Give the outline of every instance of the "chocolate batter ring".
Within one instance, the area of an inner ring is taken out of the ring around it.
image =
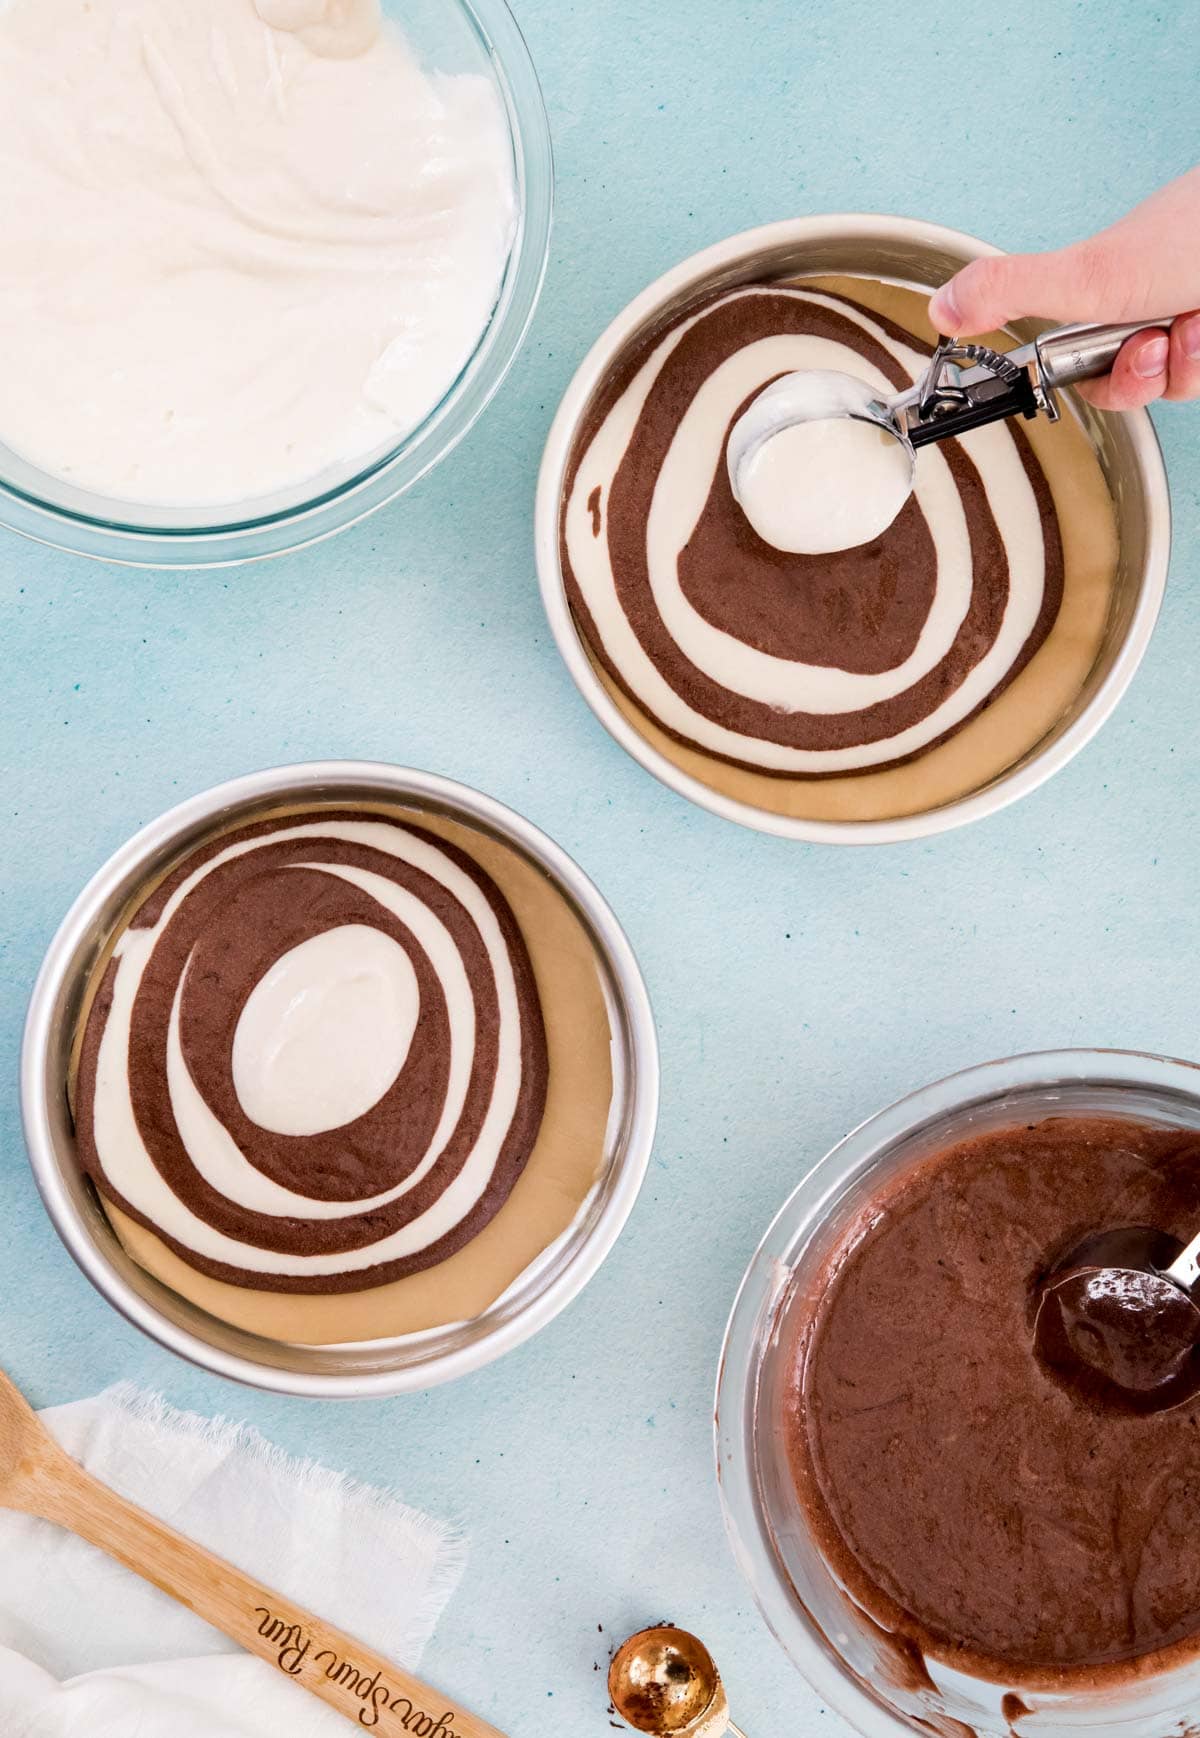
[[[271,820],[223,836],[191,855],[134,913],[105,973],[84,1030],[75,1097],[80,1160],[105,1197],[203,1273],[236,1284],[277,1291],[329,1293],[378,1285],[434,1265],[465,1246],[502,1208],[529,1158],[541,1124],[549,1078],[545,1033],[532,967],[516,921],[496,884],[465,852],[423,828],[352,811]],[[304,942],[346,924],[378,929],[404,949],[416,975],[420,1012],[411,1045],[396,1078],[375,1104],[349,1124],[313,1135],[281,1135],[251,1121],[238,1100],[232,1073],[233,1034],[251,993],[275,963]],[[465,875],[495,920],[515,994],[519,1072],[514,1108],[486,1153],[487,1176],[461,1213],[426,1243],[374,1263],[337,1263],[336,1256],[368,1250],[430,1216],[478,1153],[497,1086],[504,1015],[494,953],[466,904],[446,883]],[[181,1130],[167,1062],[173,1012],[190,1083],[233,1143],[246,1167],[297,1198],[344,1207],[337,1214],[266,1213],[224,1194],[201,1172]],[[453,941],[470,987],[475,1038],[462,1107],[444,1144],[431,1148],[447,1099],[453,1035],[446,986],[409,925],[346,873],[379,877],[418,903]],[[113,1090],[102,1065],[106,1035],[124,1037],[125,1081],[134,1126],[125,1142],[103,1141],[96,1094]],[[166,1224],[146,1209],[147,1190],[130,1165],[138,1142],[180,1210],[178,1225]],[[199,1224],[247,1249],[245,1263],[196,1248],[179,1229]],[[133,999],[118,997],[122,972],[138,971]],[[143,961],[135,939],[149,936],[152,945]],[[109,1029],[117,1017],[128,1020],[121,1035]],[[289,1259],[256,1265],[255,1254]]]
[[[591,652],[610,680],[674,741],[730,764],[775,777],[824,777],[898,764],[947,740],[1006,688],[1049,636],[1063,597],[1064,562],[1056,511],[1046,481],[1019,429],[991,431],[1014,444],[1042,526],[1043,560],[1031,626],[973,705],[911,750],[896,741],[940,710],[995,647],[1011,601],[1012,579],[1008,550],[978,468],[956,442],[941,449],[965,514],[970,547],[969,601],[947,650],[918,679],[870,705],[823,710],[759,700],[690,658],[671,631],[652,583],[647,534],[664,470],[685,418],[714,375],[749,346],[788,335],[847,345],[899,389],[910,382],[896,356],[863,324],[865,313],[847,298],[798,290],[751,288],[727,293],[653,338],[621,366],[587,418],[568,472],[560,531],[562,566],[569,601]],[[702,461],[712,465],[711,487],[695,525],[677,522],[676,580],[683,599],[699,621],[734,643],[775,660],[867,677],[885,677],[912,656],[945,580],[932,531],[915,496],[884,536],[860,548],[818,557],[786,554],[759,539],[734,501],[723,459],[724,437],[748,400],[741,401]],[[713,724],[740,745],[738,753],[679,727],[645,691],[634,662],[617,646],[612,615],[597,612],[610,604],[618,610],[644,656],[683,704],[683,715]],[[614,472],[598,482],[588,459],[610,416],[635,399],[647,371],[652,379]],[[755,754],[756,742],[809,753],[804,767],[781,766]],[[570,535],[584,491],[591,537],[606,557],[612,584],[582,534]],[[868,318],[888,339],[926,354],[928,349],[879,313]],[[754,386],[751,397],[777,375],[768,371]]]

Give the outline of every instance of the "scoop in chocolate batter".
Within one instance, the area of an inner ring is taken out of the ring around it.
[[[1040,1289],[1035,1328],[1036,1353],[1049,1372],[1093,1408],[1145,1413],[1176,1406],[1200,1393],[1200,1309],[1188,1291],[1167,1274],[1184,1250],[1179,1240],[1149,1228],[1137,1227],[1107,1232],[1091,1238],[1048,1274]]]

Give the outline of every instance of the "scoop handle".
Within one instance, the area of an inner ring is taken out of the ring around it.
[[[23,1507],[70,1530],[180,1602],[210,1624],[362,1728],[392,1738],[504,1738],[496,1729],[471,1714],[446,1708],[444,1697],[355,1640],[191,1541],[103,1485],[61,1451],[49,1447],[28,1472]]]
[[[1163,1276],[1190,1292],[1200,1278],[1200,1235],[1198,1233],[1164,1272]]]
[[[1059,328],[1042,335],[1034,342],[1044,383],[1052,388],[1064,387],[1105,375],[1110,371],[1123,344],[1142,331],[1170,329],[1172,321],[1168,320],[1145,320],[1126,324],[1076,325]]]

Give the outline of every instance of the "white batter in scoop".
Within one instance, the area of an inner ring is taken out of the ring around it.
[[[293,487],[393,446],[438,404],[468,361],[495,305],[513,235],[515,204],[512,153],[503,106],[488,78],[425,72],[398,31],[380,20],[378,0],[12,0],[0,6],[0,380],[0,442],[45,471],[101,495],[148,504],[219,505]]]
[[[894,438],[872,424],[849,416],[797,423],[779,430],[743,462],[738,477],[738,501],[759,536],[776,548],[790,553],[818,555],[856,547],[879,538],[895,520],[911,493],[911,469],[906,449]]]
[[[858,378],[833,371],[808,370],[786,374],[759,394],[731,431],[726,454],[734,496],[758,536],[775,548],[791,554],[821,555],[858,547],[879,538],[892,525],[913,491],[913,457],[906,443],[879,424],[880,398]]]

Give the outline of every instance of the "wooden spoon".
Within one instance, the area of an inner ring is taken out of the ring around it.
[[[8,1378],[0,1370],[0,1506],[52,1521],[92,1544],[175,1599],[250,1652],[263,1659],[349,1719],[385,1738],[504,1738],[496,1729],[471,1714],[447,1710],[436,1716],[431,1709],[444,1706],[442,1696],[352,1639],[187,1539],[99,1482],[62,1450]]]

